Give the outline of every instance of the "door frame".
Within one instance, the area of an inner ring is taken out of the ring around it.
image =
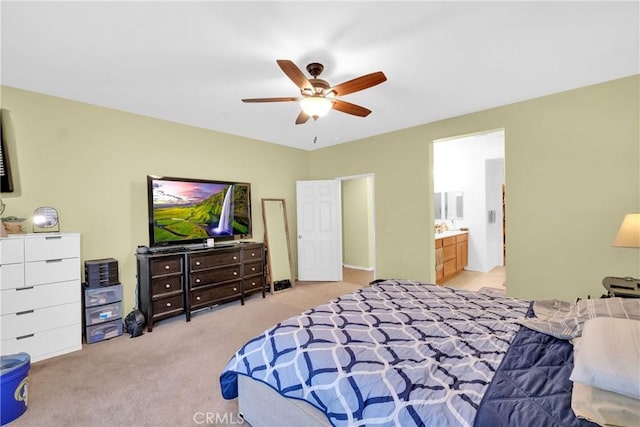
[[[497,128],[489,129],[447,137],[435,139],[431,141],[430,155],[431,157],[432,171],[435,171],[436,165],[435,144],[447,143],[450,142],[471,137],[480,137],[491,134],[502,132],[502,145],[504,152],[503,156],[505,173],[504,180],[504,184],[507,185],[507,175],[506,177],[507,161],[506,149],[507,141],[506,127],[499,127]],[[436,189],[435,175],[431,177],[431,191],[429,197],[432,207],[434,202],[434,192]],[[481,247],[485,256],[487,252],[486,243],[487,240],[485,235],[481,240],[486,244]],[[504,241],[505,231],[503,228],[502,233],[502,238]],[[503,257],[503,267],[506,267],[505,259]],[[505,251],[507,248],[507,243],[505,243]],[[486,228],[481,232],[486,233]],[[434,268],[433,273],[435,278],[435,270]],[[436,236],[434,232],[434,242]],[[481,270],[470,270],[473,271],[479,271]],[[487,273],[487,272],[482,271],[480,272]],[[470,240],[470,245],[472,244]]]
[[[352,175],[348,176],[336,177],[335,179],[340,182],[341,190],[343,181],[366,178],[371,178],[370,204],[371,208],[370,214],[372,219],[371,236],[373,256],[373,280],[377,279],[377,260],[376,237],[375,196],[375,173],[366,173],[364,174]],[[342,228],[342,239],[344,243],[344,231]],[[342,211],[343,207],[341,203],[340,209],[341,209],[340,214],[342,218]]]

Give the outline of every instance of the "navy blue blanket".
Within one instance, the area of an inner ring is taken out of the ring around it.
[[[476,414],[474,426],[479,427],[545,426],[572,427],[589,427],[598,425],[588,421],[576,418],[571,408],[572,383],[569,379],[573,366],[573,346],[569,341],[560,339],[522,327],[516,335],[484,396]]]

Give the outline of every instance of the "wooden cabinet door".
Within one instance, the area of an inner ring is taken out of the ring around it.
[[[468,241],[464,241],[456,244],[456,271],[458,272],[463,270],[467,266],[468,262]]]
[[[463,244],[463,253],[462,251],[463,257],[463,268],[467,266],[468,264],[468,241],[465,241]]]
[[[441,245],[441,241],[439,240],[436,242],[440,242],[440,246],[436,245],[435,253],[436,255],[436,283],[440,283],[444,276],[444,254],[443,249]]]

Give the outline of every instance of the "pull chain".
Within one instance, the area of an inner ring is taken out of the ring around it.
[[[314,136],[313,143],[316,144],[318,140],[317,134],[318,126],[318,121],[316,118],[313,123],[314,131],[314,132],[316,135]]]

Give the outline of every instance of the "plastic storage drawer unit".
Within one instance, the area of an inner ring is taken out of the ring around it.
[[[120,318],[112,321],[98,324],[96,325],[86,327],[86,339],[88,344],[94,343],[100,341],[105,340],[116,337],[122,335],[123,331],[123,324]]]
[[[94,287],[85,286],[84,291],[84,333],[87,344],[93,343],[122,335],[123,328],[122,321],[122,284],[116,284],[118,285]]]
[[[122,317],[122,302],[110,304],[87,308],[85,310],[85,314],[86,326],[89,326],[120,318]]]
[[[86,287],[84,295],[85,299],[84,303],[86,308],[102,305],[118,302],[122,300],[122,285],[112,285],[114,286],[91,288]]]

